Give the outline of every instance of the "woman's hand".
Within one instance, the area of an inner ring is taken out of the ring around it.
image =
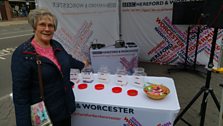
[[[89,67],[90,65],[90,63],[88,59],[85,59],[82,61],[85,65],[85,67]]]

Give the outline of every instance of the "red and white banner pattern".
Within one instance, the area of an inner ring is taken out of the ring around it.
[[[172,14],[173,2],[179,0],[136,0],[122,0],[122,24],[122,29],[123,39],[126,41],[132,41],[136,42],[139,47],[140,52],[139,56],[140,60],[151,62],[167,64],[171,64],[184,63],[185,59],[186,48],[187,34],[187,30],[188,26],[178,25],[172,25]],[[199,44],[197,54],[197,64],[201,64],[206,65],[208,64],[211,47],[213,34],[213,29],[204,26],[200,26],[201,32],[199,38]],[[191,33],[189,38],[188,63],[194,63],[197,35],[196,33],[198,25],[191,28]],[[222,30],[219,30],[215,52],[214,61],[215,68],[219,66],[221,54]],[[184,1],[190,1],[188,0],[181,0]]]
[[[121,10],[119,13],[119,0],[45,0],[37,0],[38,5],[41,7],[45,7],[53,11],[59,19],[59,26],[57,31],[55,34],[55,39],[59,40],[70,53],[79,58],[89,57],[89,49],[90,43],[96,39],[99,43],[103,43],[107,46],[113,45],[115,41],[119,39],[119,30],[121,29],[122,39],[126,42],[135,42],[139,47],[139,60],[142,61],[152,62],[166,64],[175,64],[184,62],[186,50],[187,32],[188,25],[172,25],[172,16],[173,2],[180,0],[121,0]],[[200,26],[201,31],[199,38],[199,44],[197,54],[197,64],[208,65],[213,33],[213,29],[204,26]],[[192,32],[189,38],[188,62],[193,64],[195,57],[195,51],[197,36],[196,34],[197,26],[193,26],[191,30]],[[219,67],[221,56],[222,30],[219,30],[215,51],[214,62],[215,67]],[[119,20],[119,14],[121,14],[121,20]],[[121,24],[121,28],[119,29],[119,23]],[[181,0],[185,2],[190,0]]]
[[[55,32],[54,39],[55,39],[62,43],[65,48],[68,52],[74,56],[79,59],[85,58],[85,57],[89,58],[89,49],[91,42],[97,39],[98,43],[103,43],[109,45],[119,38],[119,28],[118,17],[119,19],[118,12],[119,14],[118,5],[118,0],[37,0],[37,5],[42,8],[46,8],[48,9],[57,16],[59,22],[57,31]]]

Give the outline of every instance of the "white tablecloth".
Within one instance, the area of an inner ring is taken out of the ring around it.
[[[127,125],[134,126],[172,126],[175,118],[180,109],[180,107],[173,79],[165,77],[148,77],[148,76],[144,78],[145,82],[155,83],[162,84],[166,86],[170,89],[170,93],[165,99],[159,100],[153,100],[148,98],[141,87],[138,87],[132,84],[132,76],[128,76],[128,85],[122,87],[122,93],[113,93],[111,88],[118,86],[114,81],[116,76],[111,75],[109,83],[105,83],[105,88],[102,90],[96,90],[94,86],[98,84],[97,79],[97,75],[93,75],[95,79],[93,83],[89,83],[87,88],[82,90],[78,88],[78,84],[74,86],[73,90],[75,94],[77,104],[77,108],[75,113],[73,113],[72,118],[72,126],[129,126]],[[127,91],[131,89],[134,89],[138,91],[138,96],[128,96]]]

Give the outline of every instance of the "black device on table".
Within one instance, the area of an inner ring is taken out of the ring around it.
[[[115,46],[114,44],[115,48],[126,48],[137,47],[136,43],[134,42],[126,42],[123,40],[116,40],[115,42]]]
[[[94,49],[100,49],[106,46],[104,45],[106,44],[102,44],[98,43],[96,44],[91,44],[91,48]]]

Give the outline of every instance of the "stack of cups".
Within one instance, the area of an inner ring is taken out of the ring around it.
[[[80,70],[78,69],[71,69],[70,72],[70,80],[75,84],[79,83],[80,81],[80,77],[79,73],[80,75]]]
[[[133,79],[133,84],[139,86],[140,87],[144,87],[144,76],[146,76],[146,74],[144,70],[144,68],[140,67],[136,67],[138,68],[134,68]]]
[[[104,83],[108,83],[109,81],[109,72],[108,67],[104,66],[101,66],[98,71],[98,81]]]
[[[82,82],[85,83],[92,83],[94,80],[93,74],[93,70],[90,68],[84,68],[81,72],[82,78]]]
[[[127,80],[127,72],[125,68],[117,68],[116,73],[116,79],[115,79],[117,84],[121,86],[127,85],[128,81]]]

